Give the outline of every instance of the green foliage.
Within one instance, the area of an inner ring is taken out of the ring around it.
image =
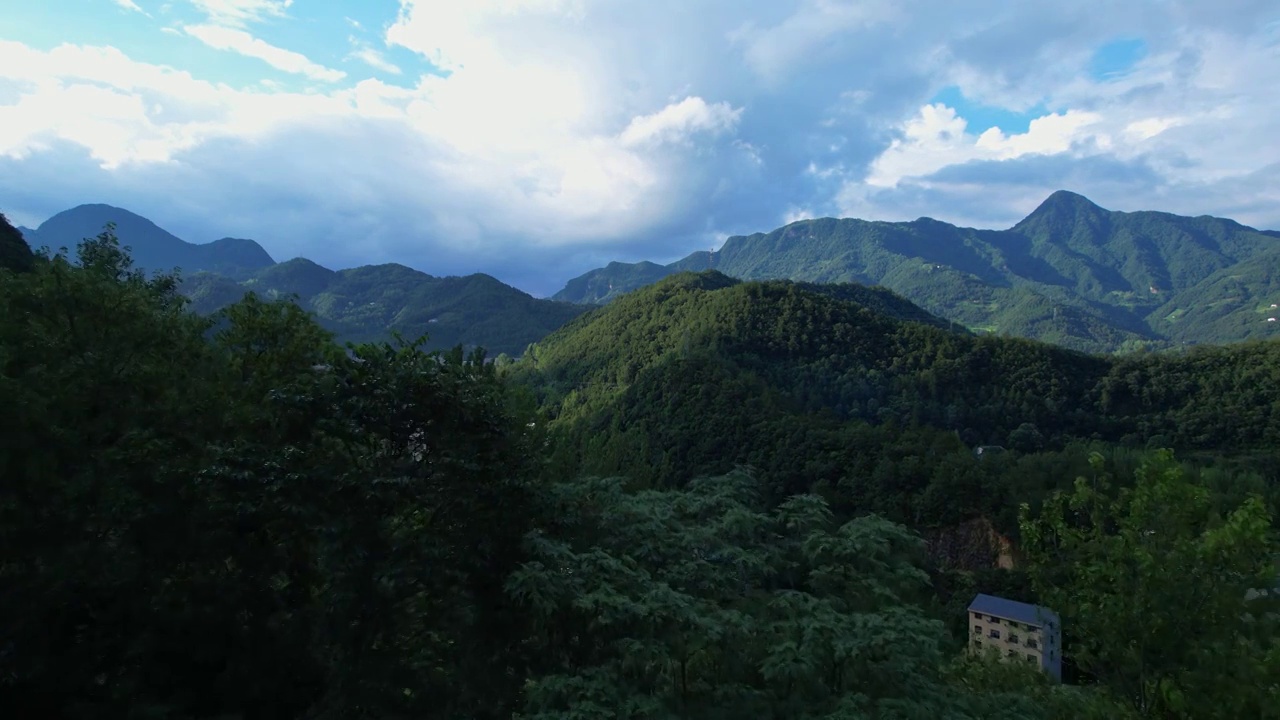
[[[145,277],[109,232],[79,247],[80,267],[61,254],[42,260],[34,273],[0,276],[0,399],[6,407],[0,453],[0,587],[0,612],[9,620],[0,631],[0,690],[6,704],[42,717],[154,716],[159,717],[505,717],[520,692],[522,618],[509,610],[502,582],[521,557],[520,544],[531,520],[528,479],[536,439],[483,353],[424,353],[417,346],[365,345],[344,352],[295,305],[247,298],[211,322],[188,313],[172,276]]]
[[[771,512],[760,502],[758,484],[748,473],[694,481],[686,490],[627,492],[619,479],[576,481],[554,487],[552,513],[564,523],[559,535],[532,534],[533,559],[510,577],[511,593],[537,613],[549,667],[529,686],[527,718],[643,716],[693,718],[941,717],[954,705],[940,681],[942,626],[926,617],[919,605],[927,578],[917,566],[922,542],[904,529],[871,516],[837,526],[821,498],[797,495]]]
[[[1033,582],[1042,601],[1061,612],[1075,637],[1066,650],[1082,669],[1131,704],[1138,716],[1198,718],[1277,717],[1274,679],[1280,676],[1276,661],[1280,638],[1276,599],[1256,592],[1276,587],[1277,546],[1263,499],[1254,496],[1226,512],[1215,506],[1209,489],[1187,479],[1166,451],[1139,467],[1132,487],[1118,487],[1096,457],[1093,476],[1079,478],[1071,491],[1058,493],[1046,502],[1038,519],[1024,506],[1022,522],[1023,548],[1031,562]]]
[[[0,269],[9,270],[15,272],[23,272],[31,269],[34,263],[34,254],[18,229],[11,225],[5,216],[0,213]]]
[[[176,277],[137,269],[110,229],[70,253],[33,255],[28,272],[0,272],[0,618],[0,703],[33,717],[306,718],[1107,718],[1133,715],[1267,717],[1280,704],[1275,597],[1254,592],[1274,576],[1270,522],[1277,504],[1269,407],[1274,350],[1266,345],[1110,362],[1027,342],[955,334],[892,294],[862,288],[740,283],[718,273],[678,276],[588,315],[517,361],[475,350],[424,351],[421,341],[340,346],[308,310],[259,286],[206,319],[192,312]],[[976,590],[1054,605],[1068,621],[1067,645],[1101,686],[1060,687],[1022,669],[954,658],[959,644],[947,632]],[[407,285],[381,287],[377,271],[338,275],[298,261],[274,273],[281,289],[413,294],[414,274],[393,270]],[[941,549],[960,527],[1021,544],[1034,562],[1030,576],[991,569],[993,556]],[[1215,456],[1179,465],[1155,447],[1168,438]],[[1011,448],[974,457],[980,428]],[[1131,448],[1071,438],[1124,436]],[[581,469],[614,468],[611,479],[582,479]],[[1026,502],[1022,537],[1012,512]],[[193,275],[212,294],[221,282]],[[1094,475],[1063,496],[1075,475]]]

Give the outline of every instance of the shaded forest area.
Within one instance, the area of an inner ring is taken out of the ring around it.
[[[583,317],[518,361],[487,362],[483,352],[425,352],[410,341],[341,347],[297,305],[249,296],[209,318],[190,312],[174,277],[136,272],[110,231],[81,245],[78,263],[0,242],[0,401],[6,409],[0,449],[0,705],[24,717],[233,718],[962,718],[1275,717],[1280,703],[1280,607],[1254,590],[1275,583],[1275,483],[1259,460],[1277,428],[1269,415],[1233,416],[1263,407],[1271,346],[1244,346],[1124,366],[1031,343],[971,338],[780,285],[731,285],[685,299],[742,331],[701,337],[661,302],[637,302],[670,336],[642,324],[592,325],[629,299]],[[980,589],[1049,603],[1064,615],[1072,683],[1055,686],[1029,668],[964,656],[963,606]],[[928,558],[921,528],[991,514],[1017,539],[1024,559],[1018,571],[940,569]],[[1101,407],[1145,409],[1102,416],[1072,402],[1097,374],[1116,383]],[[948,396],[952,381],[976,370],[962,358],[1015,372]],[[1004,433],[1009,451],[979,461],[963,432]],[[777,292],[808,316],[753,313]],[[878,376],[854,377],[852,359],[874,358]],[[1157,447],[1166,442],[1184,451],[1185,465]],[[1096,439],[1079,431],[1093,419],[1104,421]],[[818,330],[848,325],[834,340]]]

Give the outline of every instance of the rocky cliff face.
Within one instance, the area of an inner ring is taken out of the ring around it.
[[[1016,549],[1011,540],[999,533],[986,518],[977,518],[958,525],[930,530],[924,533],[929,556],[941,569],[974,570],[998,568],[1013,569],[1018,561]]]

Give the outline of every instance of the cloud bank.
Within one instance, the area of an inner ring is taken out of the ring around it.
[[[922,216],[987,227],[1011,226],[1055,188],[1082,192],[1106,207],[1225,215],[1261,227],[1280,226],[1280,88],[1280,8],[1246,0],[1226,6],[1180,0],[1139,0],[1122,6],[1097,0],[1064,5],[906,1],[748,0],[609,2],[602,0],[403,0],[393,16],[307,14],[307,5],[277,0],[192,0],[179,8],[137,0],[138,12],[114,12],[142,38],[163,36],[176,45],[167,55],[90,33],[43,44],[19,35],[0,39],[0,209],[28,225],[79,202],[106,202],[130,208],[193,242],[229,235],[256,238],[280,260],[301,254],[333,267],[395,260],[438,275],[485,271],[536,294],[554,292],[568,278],[611,259],[666,261],[719,243],[726,235],[771,229],[789,220],[825,215],[907,220]]]

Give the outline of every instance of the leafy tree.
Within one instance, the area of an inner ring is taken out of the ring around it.
[[[520,542],[532,521],[526,485],[533,456],[531,429],[482,353],[424,353],[415,344],[361,346],[344,352],[296,305],[249,298],[220,315],[215,325],[188,312],[172,276],[145,277],[109,231],[80,245],[78,267],[63,253],[39,260],[31,274],[0,273],[0,431],[0,588],[0,692],[5,704],[44,717],[390,717],[509,717],[523,677],[523,618],[509,609],[502,582],[520,558]]]
[[[12,225],[3,214],[0,214],[0,269],[6,269],[17,272],[23,272],[31,269],[35,261],[34,255],[19,230]]]
[[[1033,583],[1043,603],[1059,612],[1073,641],[1066,649],[1079,667],[1129,703],[1140,716],[1198,718],[1277,717],[1278,637],[1274,597],[1255,597],[1256,591],[1276,586],[1276,544],[1271,533],[1268,513],[1262,499],[1253,496],[1225,514],[1217,512],[1208,489],[1190,481],[1166,450],[1140,465],[1132,487],[1118,487],[1115,478],[1103,472],[1101,456],[1094,456],[1094,477],[1078,479],[1071,491],[1055,493],[1036,518],[1024,504],[1021,518],[1023,549],[1031,563]]]
[[[903,528],[872,515],[838,526],[821,498],[798,495],[771,512],[761,506],[759,481],[740,470],[727,476],[695,480],[686,490],[627,492],[621,479],[593,479],[564,483],[553,489],[554,516],[565,519],[557,530],[530,535],[534,556],[508,581],[512,594],[539,615],[540,640],[548,665],[528,688],[527,718],[601,717],[764,718],[942,717],[954,706],[940,680],[942,625],[927,618],[920,606],[928,579],[916,565],[922,542]]]

